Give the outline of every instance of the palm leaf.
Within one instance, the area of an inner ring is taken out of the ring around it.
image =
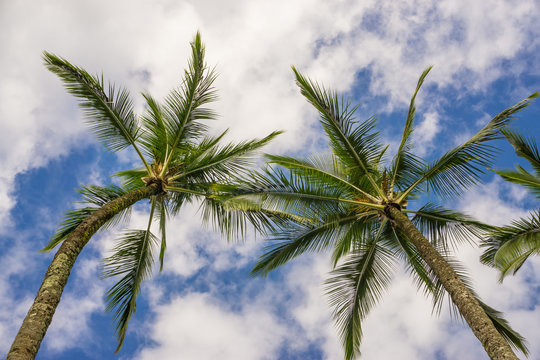
[[[348,257],[344,263],[331,272],[331,277],[325,282],[330,305],[334,308],[333,313],[345,351],[345,359],[352,359],[361,353],[359,348],[362,336],[361,322],[365,319],[372,307],[378,302],[391,279],[392,267],[392,255],[382,247],[378,245],[376,239],[371,238],[362,247]]]
[[[377,199],[359,187],[348,181],[347,176],[339,167],[339,161],[334,155],[330,159],[326,158],[313,156],[311,160],[303,161],[291,157],[271,155],[266,154],[266,158],[272,163],[279,165],[293,171],[294,175],[300,177],[306,181],[324,187],[334,187],[342,193],[348,193],[352,195],[360,194],[368,199],[377,201]]]
[[[89,74],[83,69],[71,64],[66,60],[45,51],[43,58],[48,69],[60,77],[69,93],[80,99],[80,105],[86,115],[86,120],[100,141],[104,143],[109,150],[118,151],[132,145],[147,169],[151,173],[149,166],[139,150],[136,143],[139,136],[138,127],[133,110],[132,102],[127,89],[116,89],[114,85],[109,84],[107,93],[105,92],[103,79]]]
[[[515,274],[520,268],[529,256],[535,254],[540,254],[540,210],[536,210],[530,214],[529,218],[523,218],[515,221],[510,225],[494,229],[486,239],[482,241],[481,247],[487,248],[481,256],[481,261],[485,264],[496,267],[501,270],[501,275],[500,280],[502,281],[507,274],[511,272]]]
[[[339,99],[336,93],[327,90],[303,76],[293,67],[297,83],[301,90],[302,95],[319,111],[323,128],[329,137],[331,147],[334,152],[344,163],[347,168],[357,169],[359,175],[367,177],[373,190],[384,199],[384,195],[372,177],[373,168],[371,164],[380,156],[381,146],[378,141],[378,133],[371,132],[376,124],[376,118],[372,117],[358,124],[354,120],[354,113],[357,108],[343,99]]]
[[[536,197],[540,199],[540,176],[536,176],[530,173],[519,165],[517,167],[517,171],[508,170],[504,171],[493,171],[507,181],[521,185],[529,189]]]
[[[142,281],[149,278],[151,274],[153,262],[153,247],[157,244],[158,240],[150,231],[150,227],[155,207],[155,199],[153,197],[149,223],[147,230],[133,230],[126,232],[124,236],[118,241],[118,245],[114,249],[114,254],[104,260],[103,277],[107,278],[122,275],[124,276],[107,292],[105,296],[107,303],[107,311],[114,311],[113,319],[116,324],[116,332],[119,344],[115,352],[117,353],[121,348],[126,335],[128,323],[132,315],[135,313],[137,296],[140,291]]]
[[[360,215],[352,213],[336,213],[317,222],[313,221],[302,223],[291,220],[282,224],[278,225],[278,229],[273,231],[267,240],[268,244],[265,246],[263,255],[260,256],[254,268],[251,272],[254,275],[261,275],[265,276],[271,271],[300,255],[307,252],[319,252],[330,248],[334,246],[350,231],[351,227],[356,226],[359,219],[364,216],[366,222],[376,221],[375,212]],[[363,239],[355,239],[360,242]]]
[[[527,160],[535,170],[536,176],[540,177],[540,153],[536,144],[535,140],[532,138],[526,138],[520,134],[510,129],[506,128],[501,130],[502,134],[504,135],[514,148],[517,155]]]
[[[415,101],[416,96],[425,79],[432,67],[432,65],[423,71],[418,81],[416,89],[411,99],[406,121],[404,128],[400,145],[396,154],[394,157],[392,167],[392,177],[390,189],[393,189],[395,184],[400,184],[400,178],[407,176],[417,175],[420,168],[421,162],[415,156],[411,154],[412,144],[410,141],[410,136],[414,129],[414,118],[416,110]]]
[[[411,221],[417,228],[422,233],[437,247],[441,246],[446,252],[449,248],[456,249],[461,244],[466,243],[473,244],[475,240],[480,238],[490,230],[494,230],[494,227],[475,220],[469,216],[454,210],[450,210],[428,202],[417,211],[405,210],[405,212],[409,212],[415,214]]]
[[[224,134],[220,135],[218,140],[211,138],[207,139],[198,147],[193,148],[188,157],[183,160],[184,166],[180,168],[178,174],[170,176],[170,181],[205,182],[218,182],[226,179],[233,175],[238,176],[246,171],[246,170],[253,162],[256,151],[267,144],[278,135],[283,132],[276,131],[261,139],[257,139],[236,144],[229,144],[220,146],[216,143]]]
[[[421,184],[426,184],[428,188],[440,196],[446,197],[459,196],[466,189],[470,186],[477,183],[481,174],[483,174],[483,168],[491,166],[496,150],[496,148],[488,144],[489,141],[500,138],[500,130],[509,123],[515,114],[530,105],[531,101],[540,95],[539,93],[535,93],[513,106],[506,109],[497,115],[485,126],[467,141],[463,144],[447,152],[441,157],[427,166],[423,173],[413,184],[408,187],[400,197],[398,202],[406,198],[411,191]]]
[[[141,123],[143,131],[141,132],[140,141],[141,145],[148,155],[153,159],[155,163],[163,164],[170,150],[169,147],[168,128],[166,127],[164,109],[151,95],[144,93],[142,94],[145,99],[147,108],[144,114],[141,118],[142,122]]]
[[[215,72],[207,67],[204,59],[205,50],[198,32],[191,43],[192,55],[185,73],[183,83],[181,87],[172,91],[167,97],[165,107],[166,122],[169,133],[169,147],[171,150],[165,162],[161,176],[165,173],[171,160],[175,157],[176,153],[193,140],[198,137],[206,131],[206,126],[200,123],[200,120],[214,119],[216,115],[213,111],[204,107],[204,105],[217,99],[215,90],[212,86],[216,76]]]
[[[107,203],[127,193],[125,189],[119,187],[111,184],[107,187],[91,186],[83,187],[77,191],[82,195],[82,203],[93,205],[67,212],[55,233],[47,245],[40,252],[47,252],[51,250],[64,240],[87,218]],[[117,213],[97,230],[102,231],[121,222],[126,222],[129,216],[131,208],[129,207]]]

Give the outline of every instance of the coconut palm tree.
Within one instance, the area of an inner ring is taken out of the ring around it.
[[[271,165],[254,175],[234,194],[222,194],[222,200],[228,208],[259,211],[282,221],[267,231],[268,243],[253,270],[253,275],[264,275],[306,252],[330,251],[334,269],[326,283],[328,294],[347,360],[358,355],[362,332],[361,322],[381,297],[390,280],[394,262],[399,258],[404,261],[418,286],[433,297],[435,309],[439,309],[446,292],[457,313],[465,319],[492,359],[517,359],[509,344],[527,354],[523,338],[511,329],[499,312],[484,304],[474,292],[464,270],[450,254],[453,247],[462,242],[471,241],[491,228],[463,214],[434,203],[418,204],[423,194],[442,200],[458,196],[466,189],[478,182],[483,168],[492,163],[495,150],[488,142],[499,137],[499,130],[508,123],[513,115],[527,106],[537,93],[498,114],[483,128],[466,142],[448,151],[438,159],[428,162],[414,155],[411,137],[414,130],[415,98],[431,67],[423,71],[411,100],[401,141],[391,162],[385,162],[387,147],[382,146],[375,130],[376,118],[354,121],[356,107],[342,97],[305,77],[293,68],[301,93],[319,112],[322,126],[328,137],[331,154],[325,156],[315,155],[305,160],[286,156],[266,155]]]
[[[530,255],[540,255],[540,208],[530,213],[529,217],[516,220],[510,225],[495,229],[482,241],[481,246],[487,248],[481,256],[481,262],[495,267],[500,270],[500,282],[509,273],[515,274],[521,267]],[[525,186],[536,198],[540,200],[540,153],[533,138],[527,138],[517,132],[510,129],[500,130],[514,148],[517,155],[527,160],[533,168],[533,174],[517,164],[516,170],[494,171],[505,180]]]
[[[64,220],[48,245],[42,250],[47,251],[62,243],[47,271],[37,295],[14,341],[7,359],[33,359],[50,323],[77,256],[96,231],[125,220],[134,204],[144,199],[149,199],[150,213],[147,228],[139,230],[129,230],[119,239],[112,256],[104,260],[104,277],[120,276],[120,280],[107,292],[108,310],[113,311],[119,345],[116,351],[122,346],[129,320],[135,311],[136,299],[143,281],[151,275],[154,253],[159,252],[160,271],[163,265],[166,242],[165,224],[168,217],[176,215],[185,203],[200,198],[206,206],[204,216],[219,222],[224,232],[231,234],[242,229],[236,226],[239,213],[226,213],[215,199],[206,197],[216,183],[227,182],[230,174],[237,176],[245,171],[255,151],[275,137],[280,132],[275,132],[262,139],[246,141],[236,144],[221,144],[224,133],[217,136],[208,136],[204,120],[215,119],[215,113],[206,106],[217,98],[213,85],[216,74],[204,61],[205,50],[198,32],[191,44],[192,55],[181,86],[171,91],[162,105],[147,93],[142,94],[146,102],[146,108],[142,117],[136,117],[128,91],[110,84],[106,87],[102,77],[92,76],[84,70],[53,54],[44,52],[44,60],[47,68],[60,77],[69,92],[77,98],[91,128],[110,151],[132,148],[140,159],[142,168],[123,171],[118,174],[122,181],[122,186],[110,185],[106,187],[88,186],[79,190],[87,206],[67,213]],[[153,220],[159,223],[159,237],[150,231]]]

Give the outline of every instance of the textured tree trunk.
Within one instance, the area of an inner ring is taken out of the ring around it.
[[[83,221],[64,241],[54,257],[46,273],[42,284],[32,305],[23,322],[7,356],[7,360],[34,359],[57,307],[71,270],[80,252],[95,232],[107,221],[119,212],[142,199],[147,198],[160,192],[162,187],[154,183],[146,187],[134,190],[118,198],[107,203]]]
[[[442,256],[420,232],[409,219],[408,217],[395,207],[391,206],[387,206],[386,211],[417,249],[423,259],[435,273],[440,280],[446,290],[450,295],[453,302],[458,308],[460,312],[477,338],[479,339],[490,358],[494,360],[519,360],[514,353],[507,342],[497,330],[472,293],[460,279],[452,268]]]

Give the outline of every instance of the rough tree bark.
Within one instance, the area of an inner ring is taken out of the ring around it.
[[[476,299],[472,292],[468,289],[448,263],[443,257],[419,231],[406,215],[394,206],[386,206],[386,212],[417,249],[423,259],[435,273],[440,280],[446,290],[450,295],[453,302],[458,308],[460,312],[477,338],[479,339],[490,358],[494,360],[518,360],[518,358],[512,350],[507,342],[497,330]]]
[[[115,215],[140,200],[157,194],[162,190],[160,185],[155,182],[146,187],[134,190],[122,196],[107,203],[83,221],[64,241],[55,255],[46,273],[43,281],[35,299],[26,316],[16,336],[7,356],[7,360],[23,360],[34,359],[36,355],[57,307],[71,270],[79,254],[92,236],[101,226]]]

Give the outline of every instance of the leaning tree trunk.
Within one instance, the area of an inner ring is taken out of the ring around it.
[[[34,359],[57,307],[71,270],[80,252],[92,236],[101,226],[115,215],[140,200],[156,194],[161,190],[160,184],[153,183],[146,187],[134,190],[122,196],[107,203],[89,216],[65,239],[53,259],[45,275],[44,279],[35,299],[18,332],[7,356],[7,360]]]
[[[456,305],[477,338],[479,339],[490,358],[494,360],[519,360],[512,350],[507,342],[497,330],[478,302],[473,294],[465,285],[445,259],[441,255],[419,231],[406,215],[393,206],[387,206],[386,211],[417,249],[423,259],[435,273],[451,297],[452,301]]]

